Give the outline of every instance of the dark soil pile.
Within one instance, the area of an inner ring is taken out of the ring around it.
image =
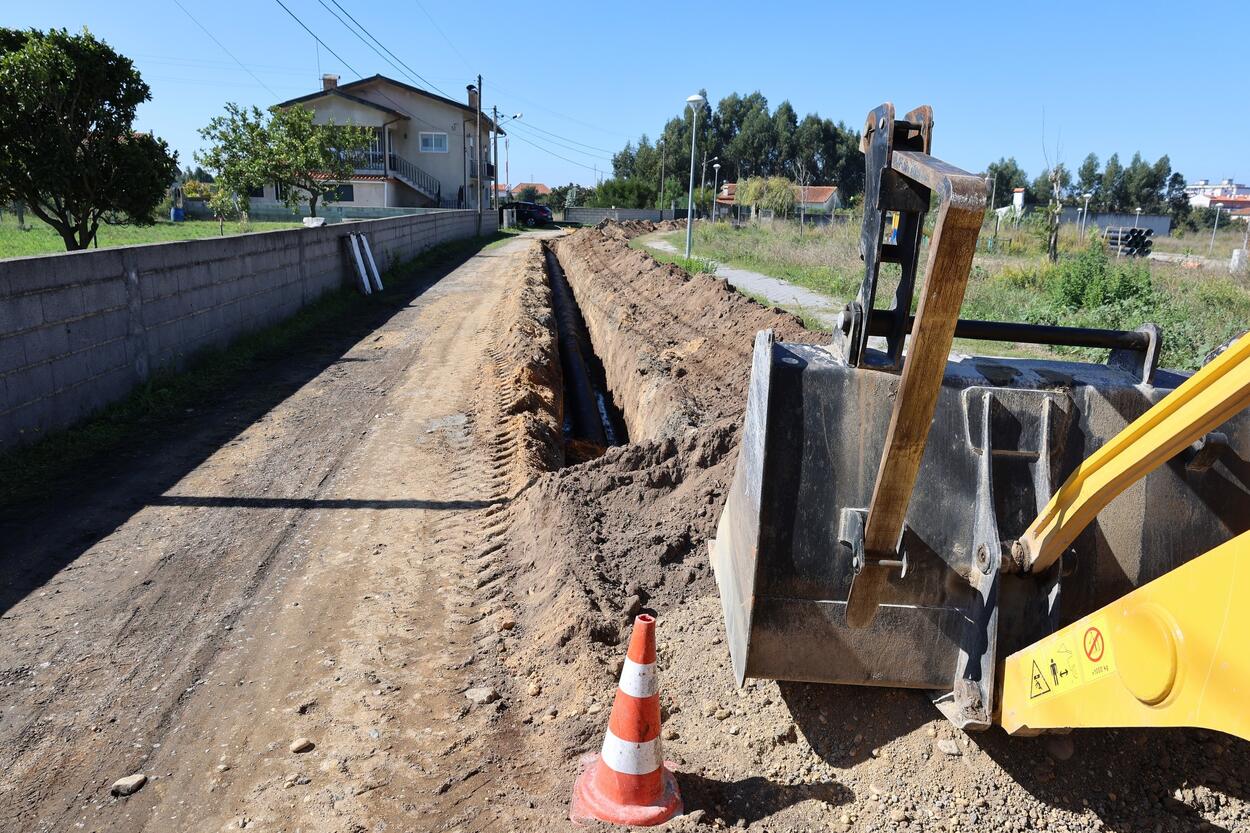
[[[563,819],[581,752],[596,751],[603,737],[631,618],[642,609],[657,614],[665,752],[677,765],[688,814],[673,826],[736,825],[770,831],[977,829],[1083,831],[1106,826],[1121,830],[1231,829],[1248,818],[1245,743],[1204,732],[1097,731],[1070,737],[1008,738],[1000,731],[965,736],[942,719],[923,692],[750,681],[741,691],[733,685],[715,581],[706,554],[734,467],[755,331],[772,326],[784,339],[816,340],[791,316],[761,307],[709,276],[693,276],[631,249],[607,228],[582,230],[555,244],[618,403],[623,408],[634,443],[589,462],[541,476],[513,505],[500,582],[516,622],[501,643],[495,681],[505,696],[499,708],[515,723],[517,747],[533,773],[535,806],[553,820]]]
[[[617,220],[605,219],[593,227],[606,237],[618,240],[628,240],[641,235],[658,231],[670,231],[685,227],[685,220],[668,220],[657,222],[646,220]]]

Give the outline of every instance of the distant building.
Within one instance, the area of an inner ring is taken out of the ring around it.
[[[821,185],[796,186],[794,188],[796,204],[795,209],[796,214],[801,210],[807,214],[830,214],[842,206],[837,186]],[[736,182],[724,182],[716,196],[716,206],[715,217],[727,216],[733,212],[736,204]]]
[[[1242,195],[1216,196],[1206,197],[1207,202],[1205,207],[1218,208],[1225,212],[1240,215],[1250,210],[1250,194]],[[1194,204],[1191,199],[1191,208]]]
[[[1250,197],[1250,186],[1238,183],[1234,183],[1232,179],[1225,179],[1215,185],[1208,180],[1203,179],[1185,186],[1185,192],[1189,197],[1189,206],[1200,208],[1211,207],[1218,198],[1233,197]]]
[[[796,210],[801,209],[807,213],[828,214],[841,207],[840,197],[836,186],[809,185],[807,186],[796,186]]]
[[[523,182],[510,186],[511,198],[515,199],[519,199],[521,194],[527,189],[533,188],[537,196],[545,196],[551,194],[551,189],[546,185],[541,183]]]
[[[476,207],[480,198],[488,201],[495,168],[490,159],[492,121],[482,113],[478,134],[477,92],[471,91],[466,102],[456,101],[380,75],[376,75],[340,85],[338,75],[323,75],[321,90],[279,103],[279,107],[303,106],[313,111],[315,122],[349,123],[372,129],[372,144],[355,158],[354,171],[350,180],[336,184],[336,202],[348,206],[381,207]],[[272,205],[280,201],[279,185],[269,183],[252,195],[256,203]]]

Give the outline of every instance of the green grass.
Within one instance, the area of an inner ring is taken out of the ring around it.
[[[432,248],[386,271],[385,292],[366,297],[349,288],[327,294],[280,324],[239,338],[225,349],[204,352],[193,358],[183,372],[160,372],[119,401],[76,426],[50,434],[34,444],[0,454],[0,506],[39,498],[110,452],[151,439],[194,407],[220,400],[224,392],[262,371],[304,339],[331,330],[349,314],[402,301],[424,271],[462,260],[480,251],[498,246],[515,237],[511,234],[501,234],[455,241]]]
[[[214,220],[192,220],[176,223],[162,220],[151,226],[116,226],[102,225],[97,234],[100,248],[204,238],[219,236],[219,224]],[[62,238],[49,226],[28,213],[25,218],[27,230],[19,229],[15,215],[6,211],[0,219],[0,259],[62,252],[66,250]],[[225,222],[224,229],[226,235],[276,230],[300,227],[303,223],[284,221],[265,222],[253,221],[249,223]]]
[[[994,250],[977,252],[961,313],[966,318],[1133,330],[1146,322],[1158,324],[1164,332],[1163,366],[1195,370],[1213,349],[1250,326],[1250,283],[1216,270],[1190,270],[1179,265],[1102,256],[1100,244],[1081,239],[1070,230],[1061,235],[1059,265],[1047,263],[1038,231],[1023,226],[1018,229],[1001,229]],[[695,225],[694,250],[699,256],[780,278],[823,294],[841,303],[856,295],[864,270],[858,254],[858,222],[799,231],[796,223],[757,224],[737,229],[726,223]],[[960,341],[955,346],[963,352],[1032,356],[1057,354],[1102,361],[1106,352],[1009,344]],[[878,291],[879,304],[891,295],[898,268],[884,264]],[[920,255],[922,275],[927,257],[927,241]],[[982,233],[983,243],[993,232],[988,229]],[[668,236],[675,244],[680,233]]]
[[[859,227],[854,224],[838,224],[799,232],[797,224],[779,223],[774,226],[763,224],[734,229],[729,223],[696,223],[694,231],[694,249],[696,256],[786,280],[843,302],[854,295],[862,279],[862,269],[857,246]],[[676,232],[665,237],[671,244],[684,246],[684,232]],[[664,253],[651,250],[657,258]]]

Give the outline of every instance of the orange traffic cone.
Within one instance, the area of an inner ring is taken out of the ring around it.
[[[682,812],[682,802],[674,775],[663,759],[660,735],[661,722],[656,667],[655,618],[643,613],[636,618],[601,753],[582,757],[582,771],[575,784],[570,811],[572,821],[592,819],[628,826],[651,826],[664,823]]]

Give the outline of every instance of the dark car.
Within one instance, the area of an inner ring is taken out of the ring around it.
[[[528,227],[533,227],[553,224],[553,214],[548,207],[531,202],[511,201],[501,205],[501,209],[511,209],[516,211],[517,222]]]

